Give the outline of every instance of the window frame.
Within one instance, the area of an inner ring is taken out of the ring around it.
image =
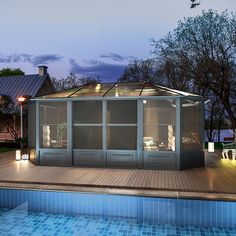
[[[103,101],[101,100],[76,100],[72,101],[72,122],[71,126],[72,126],[72,130],[74,130],[73,128],[76,127],[101,127],[102,130],[101,135],[101,148],[76,148],[75,145],[75,131],[72,132],[72,149],[75,150],[94,150],[92,151],[99,150],[103,150],[103,115]],[[101,106],[101,123],[75,123],[75,105],[76,103],[85,102],[83,101],[90,102],[99,102]]]
[[[121,150],[128,151],[137,151],[138,145],[137,141],[138,139],[138,99],[121,99],[117,100],[107,100],[106,111],[106,141],[105,139],[106,145],[106,150],[109,151],[123,151]],[[135,102],[136,114],[136,123],[109,123],[107,122],[108,104],[110,102],[118,102],[120,101],[125,102],[130,101]],[[108,143],[108,131],[109,127],[136,127],[135,149],[120,149],[116,148],[110,149]]]
[[[68,119],[66,114],[66,121],[65,119],[66,127],[66,138],[67,138],[66,142],[66,146],[62,147],[43,147],[42,142],[42,131],[41,126],[42,128],[43,124],[41,124],[41,111],[40,113],[41,108],[40,108],[42,104],[44,105],[53,103],[57,104],[59,103],[63,103],[65,104],[66,112],[67,115],[68,111],[68,106],[67,101],[61,100],[55,101],[51,101],[52,100],[48,101],[42,101],[38,102],[38,106],[36,103],[36,117],[38,114],[38,118],[36,118],[36,120],[38,119],[38,131],[36,126],[36,148],[38,144],[38,149],[45,150],[67,150],[68,148],[69,143],[68,142],[68,129],[70,124],[68,124]],[[37,142],[37,133],[39,138]],[[56,125],[58,124],[54,124],[52,125]],[[37,110],[38,108],[38,112]]]
[[[168,98],[162,97],[164,98],[144,98],[142,99],[143,105],[143,113],[142,132],[142,152],[145,153],[156,153],[154,154],[163,153],[176,153],[177,151],[177,124],[178,126],[177,121],[177,99],[175,98]],[[144,135],[145,131],[145,127],[158,127],[169,126],[170,124],[175,131],[176,132],[172,132],[175,133],[174,150],[152,150],[145,150],[144,141],[143,142],[145,136]],[[149,101],[169,101],[167,100],[172,100],[173,104],[175,104],[175,109],[173,122],[169,123],[158,123],[160,124],[154,123],[145,123],[145,118],[144,120],[145,114],[145,107],[144,109],[145,104]],[[147,102],[145,103],[144,104],[144,99]]]

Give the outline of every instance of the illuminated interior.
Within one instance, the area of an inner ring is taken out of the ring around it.
[[[190,166],[202,165],[204,156],[203,149],[203,137],[204,125],[203,120],[205,99],[196,95],[174,90],[149,83],[90,83],[79,87],[31,99],[32,103],[29,116],[29,124],[32,131],[29,135],[30,147],[35,150],[34,158],[40,162],[45,159],[44,163],[56,164],[59,159],[61,165],[81,165],[92,166],[97,165],[105,167],[113,166],[139,168],[154,168],[178,169]],[[34,128],[37,121],[39,129]]]

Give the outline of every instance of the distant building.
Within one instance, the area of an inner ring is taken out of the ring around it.
[[[17,98],[21,96],[28,96],[32,98],[48,94],[54,92],[54,86],[51,79],[49,74],[47,72],[47,66],[39,66],[38,74],[29,75],[11,76],[6,76],[0,77],[0,108],[3,108],[6,103],[10,103],[13,108],[18,106]],[[5,141],[14,140],[14,137],[12,136],[12,132],[19,132],[19,119],[14,112],[4,112],[0,111],[0,141]]]

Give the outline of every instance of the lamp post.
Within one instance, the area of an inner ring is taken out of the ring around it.
[[[23,147],[23,142],[22,144],[23,134],[23,104],[27,99],[25,96],[21,96],[17,98],[18,101],[20,105],[20,132],[21,146],[21,150]]]

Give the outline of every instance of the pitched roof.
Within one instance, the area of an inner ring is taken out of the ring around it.
[[[183,97],[187,96],[194,97],[201,97],[201,96],[181,91],[175,90],[165,87],[153,84],[148,82],[130,83],[119,82],[117,83],[89,83],[75,88],[69,89],[59,92],[54,93],[39,97],[36,97],[36,99],[48,99],[65,98],[88,97],[139,97],[162,96],[170,96],[179,97],[179,96]]]
[[[16,102],[17,97],[24,95],[27,95],[32,97],[33,98],[36,96],[39,90],[44,82],[49,76],[47,75],[41,76],[37,74],[33,74],[35,75],[30,75],[10,76],[6,76],[0,77],[0,95],[6,96],[10,97],[13,102]]]

